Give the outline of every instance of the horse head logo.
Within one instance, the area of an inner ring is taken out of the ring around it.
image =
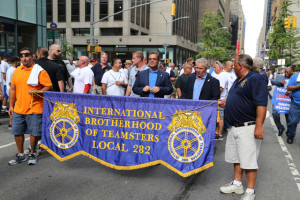
[[[80,118],[77,112],[76,104],[74,103],[65,103],[57,102],[59,103],[55,103],[52,114],[50,115],[50,119],[53,121],[57,119],[58,118],[62,117],[66,117],[70,119],[76,123],[78,123],[80,120]]]

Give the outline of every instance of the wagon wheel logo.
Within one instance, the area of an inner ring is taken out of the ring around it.
[[[56,146],[60,148],[65,149],[72,147],[76,142],[78,139],[79,134],[79,130],[77,126],[73,121],[68,118],[64,117],[60,117],[53,122],[50,128],[50,133],[51,139]]]
[[[168,148],[170,153],[174,159],[181,162],[188,163],[192,162],[196,160],[200,157],[203,152],[204,146],[204,141],[202,135],[197,132],[194,128],[188,127],[182,127],[178,129],[177,128],[174,132],[173,131],[169,137],[168,144]]]

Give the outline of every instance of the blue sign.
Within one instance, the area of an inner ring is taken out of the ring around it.
[[[214,144],[217,110],[217,101],[202,101],[144,98],[108,96],[104,95],[87,95],[64,93],[48,92],[44,92],[43,119],[42,142],[41,147],[45,149],[60,161],[64,161],[79,155],[84,155],[106,166],[120,170],[129,170],[142,168],[159,164],[163,165],[184,177],[186,177],[213,166]]]
[[[57,24],[52,22],[50,25],[50,27],[52,30],[56,30],[57,28]]]
[[[283,114],[288,114],[290,109],[291,100],[290,97],[285,95],[286,91],[287,90],[283,87],[280,87],[276,86],[274,90],[274,91],[271,103],[273,104],[273,109],[278,111],[278,113]]]

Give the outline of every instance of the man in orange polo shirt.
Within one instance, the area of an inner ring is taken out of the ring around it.
[[[13,75],[10,88],[9,95],[10,108],[8,113],[13,116],[12,123],[12,135],[14,135],[15,140],[17,147],[18,152],[16,155],[15,159],[9,161],[9,165],[14,165],[23,162],[27,160],[26,156],[24,153],[24,134],[30,134],[30,139],[31,151],[29,155],[28,165],[35,165],[37,162],[36,153],[35,151],[37,143],[41,136],[42,119],[43,105],[43,99],[40,97],[32,95],[32,90],[39,91],[47,91],[52,89],[52,84],[48,74],[45,70],[41,69],[42,71],[33,69],[34,65],[32,52],[29,48],[25,47],[20,50],[19,56],[23,65],[22,65],[16,69]],[[28,85],[27,82],[32,72],[33,72],[32,76],[36,77],[37,86]]]

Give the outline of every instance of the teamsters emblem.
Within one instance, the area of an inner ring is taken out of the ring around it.
[[[206,133],[206,128],[202,121],[201,112],[195,111],[176,111],[173,117],[171,123],[169,124],[168,129],[171,133],[168,140],[168,148],[170,153],[175,160],[185,163],[189,163],[195,161],[200,157],[203,152],[204,148],[204,140],[201,134]]]
[[[59,148],[63,149],[67,149],[71,147],[77,142],[79,135],[79,130],[77,124],[79,121],[80,123],[80,118],[77,112],[76,104],[74,103],[63,103],[59,102],[54,105],[52,114],[50,116],[51,121],[52,119],[52,123],[50,127],[50,136],[53,143]]]

